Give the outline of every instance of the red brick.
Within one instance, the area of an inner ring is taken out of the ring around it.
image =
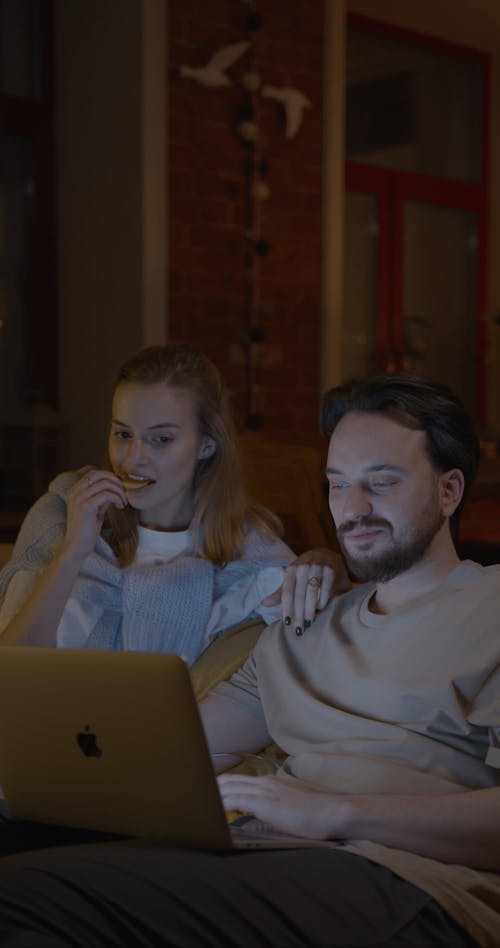
[[[257,208],[260,219],[259,234],[271,242],[270,255],[257,259],[246,231],[251,223],[247,161],[253,152],[237,136],[238,106],[252,100],[237,82],[249,63],[244,56],[228,71],[236,85],[221,89],[208,89],[178,75],[174,69],[183,63],[202,65],[217,48],[252,37],[245,28],[248,5],[230,0],[170,0],[168,33],[170,68],[169,95],[169,266],[170,270],[169,337],[185,336],[208,352],[221,368],[234,394],[232,406],[243,424],[249,402],[243,368],[231,360],[248,325],[251,300],[257,296],[265,306],[254,318],[267,330],[266,344],[282,348],[282,362],[256,369],[258,389],[254,398],[267,430],[297,430],[312,423],[317,431],[319,354],[321,186],[321,117],[323,0],[273,0],[273,4],[256,3],[264,22],[257,36],[257,66],[265,83],[273,85],[294,85],[310,97],[314,107],[305,111],[302,127],[294,140],[285,139],[284,111],[273,101],[253,97],[260,134],[259,151],[269,162],[270,199]],[[254,292],[249,281],[252,271],[259,284]]]

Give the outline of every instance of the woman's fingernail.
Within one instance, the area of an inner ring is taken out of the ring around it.
[[[299,626],[297,626],[295,630],[296,635],[298,636],[302,636],[303,632],[302,628]]]
[[[291,624],[291,618],[290,616],[286,616],[284,620],[284,624],[287,626]]]
[[[307,629],[309,628],[311,624],[311,620],[305,620],[304,623],[304,628]]]

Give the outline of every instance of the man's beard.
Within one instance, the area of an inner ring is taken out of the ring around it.
[[[404,539],[400,541],[395,540],[391,525],[385,520],[369,517],[337,529],[337,535],[342,552],[350,573],[359,582],[372,582],[384,583],[405,572],[421,560],[445,520],[439,508],[436,499],[432,500],[418,518],[408,526]],[[362,551],[352,554],[346,548],[343,536],[351,530],[360,527],[382,527],[389,532],[390,547],[373,555]]]

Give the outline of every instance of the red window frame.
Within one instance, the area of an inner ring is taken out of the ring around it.
[[[426,34],[376,20],[359,14],[348,13],[347,26],[387,36],[480,63],[482,74],[482,96],[483,110],[480,181],[472,182],[399,170],[346,160],[345,173],[345,190],[372,194],[378,201],[379,231],[378,294],[376,304],[376,361],[378,368],[396,370],[403,366],[403,316],[404,204],[407,200],[477,212],[478,229],[476,338],[478,358],[475,398],[476,415],[481,422],[486,416],[486,381],[484,368],[485,324],[482,317],[487,308],[488,210],[489,157],[490,147],[490,60],[487,53]]]

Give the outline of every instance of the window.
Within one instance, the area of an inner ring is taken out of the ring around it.
[[[480,313],[484,311],[485,297],[487,114],[488,59],[485,54],[353,16],[348,23],[346,109],[345,322],[343,333],[343,368],[346,376],[372,371],[405,369],[440,378],[461,395],[471,411],[481,418],[485,406]]]

